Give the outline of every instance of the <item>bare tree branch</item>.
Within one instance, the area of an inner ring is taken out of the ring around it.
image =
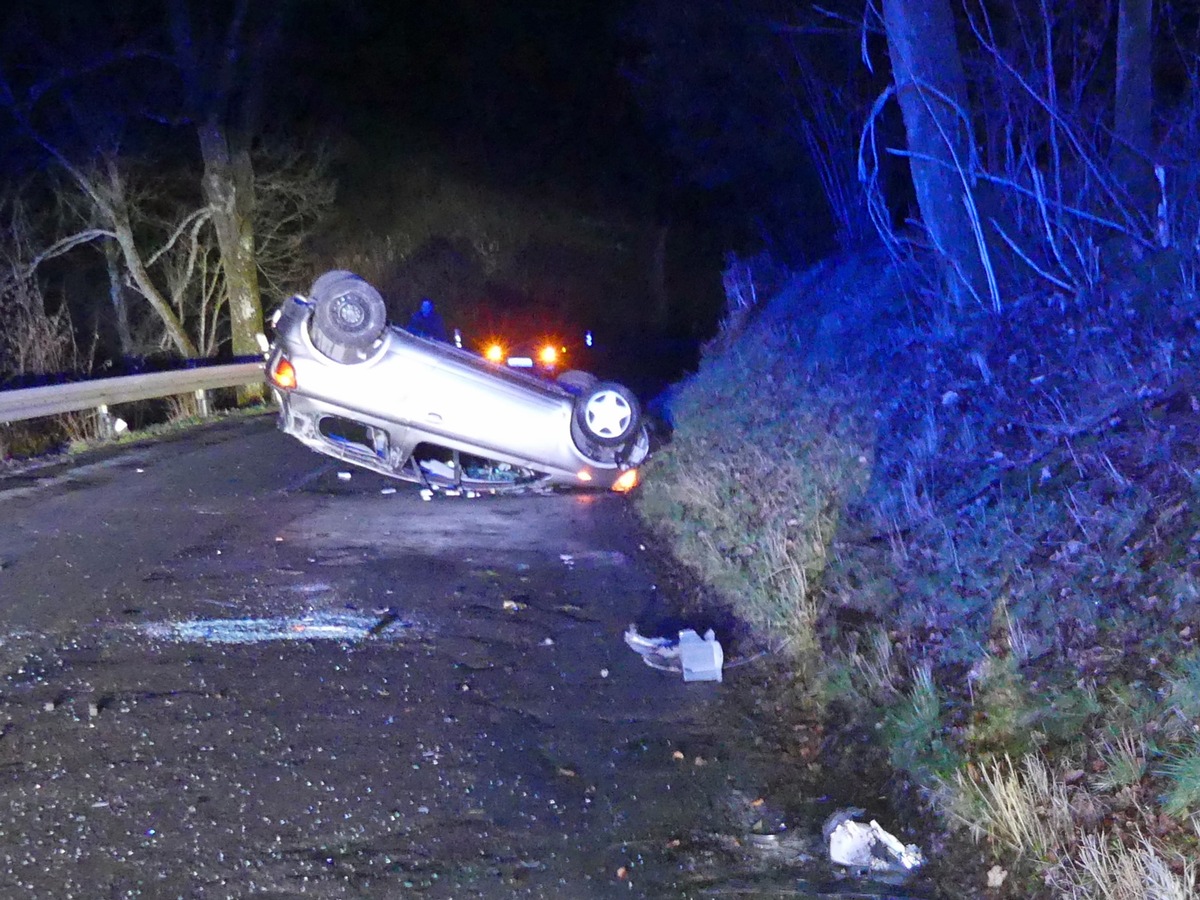
[[[161,247],[145,260],[145,266],[150,267],[154,266],[163,255],[172,249],[179,237],[191,227],[193,233],[210,219],[212,214],[212,207],[205,206],[193,211],[181,221],[167,240]]]

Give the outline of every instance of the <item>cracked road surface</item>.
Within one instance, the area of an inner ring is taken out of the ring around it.
[[[732,877],[761,877],[746,857],[751,823],[763,831],[762,774],[737,735],[747,724],[720,699],[728,685],[692,684],[645,666],[621,641],[629,622],[651,623],[662,612],[650,565],[623,497],[564,495],[422,501],[416,489],[355,470],[349,479],[259,418],[218,424],[161,442],[109,450],[0,479],[0,833],[0,895],[30,897],[695,897]],[[790,864],[818,852],[819,828],[786,853]]]

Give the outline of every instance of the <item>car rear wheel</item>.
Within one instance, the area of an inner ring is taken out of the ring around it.
[[[314,344],[321,353],[337,362],[352,363],[366,359],[370,350],[382,333],[386,325],[386,306],[378,291],[357,275],[342,271],[327,272],[315,281],[309,296],[314,306],[310,330]]]
[[[638,402],[632,392],[620,384],[600,381],[583,392],[576,401],[574,416],[576,425],[589,440],[600,446],[613,447],[622,445],[639,429],[641,415]]]

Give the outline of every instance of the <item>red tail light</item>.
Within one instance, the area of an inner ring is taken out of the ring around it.
[[[270,373],[270,382],[282,390],[289,390],[297,388],[297,380],[294,367],[287,358],[281,356],[272,367]]]

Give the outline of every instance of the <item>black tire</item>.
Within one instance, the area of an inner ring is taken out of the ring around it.
[[[321,353],[337,362],[352,363],[366,359],[386,326],[386,305],[377,290],[358,276],[345,271],[333,271],[324,274],[314,282],[309,298],[315,307],[309,330],[314,344]]]
[[[599,382],[584,391],[576,400],[573,420],[587,440],[603,447],[618,447],[638,432],[641,420],[640,406],[634,394],[623,386],[614,382]]]
[[[326,294],[331,286],[337,282],[352,278],[361,280],[361,276],[347,270],[330,270],[319,276],[311,286],[308,296],[310,300],[315,300],[320,295]]]
[[[563,372],[556,377],[556,382],[573,394],[581,394],[587,391],[598,383],[599,379],[590,373],[579,370],[572,369]]]

